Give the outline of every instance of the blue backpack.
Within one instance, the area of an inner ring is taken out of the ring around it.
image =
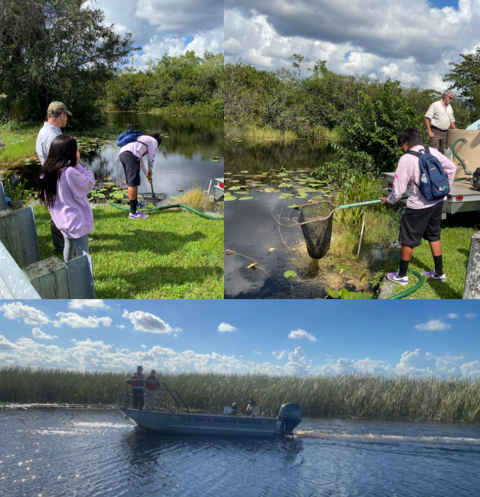
[[[140,131],[135,131],[129,130],[119,135],[119,136],[117,140],[117,146],[122,147],[128,144],[129,143],[136,142],[140,136],[143,136],[143,133]]]
[[[420,185],[416,185],[427,200],[431,201],[441,199],[450,193],[450,188],[447,175],[446,175],[438,158],[431,154],[429,147],[425,147],[425,150],[418,152],[410,150],[406,152],[419,158],[419,164],[421,175],[421,180]]]

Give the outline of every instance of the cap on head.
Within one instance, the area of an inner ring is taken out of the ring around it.
[[[56,114],[66,113],[68,116],[72,116],[72,113],[67,110],[66,105],[61,102],[56,102],[58,101],[50,103],[47,112],[48,115],[58,115]]]

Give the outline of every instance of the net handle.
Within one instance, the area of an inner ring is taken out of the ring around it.
[[[337,210],[348,209],[346,208],[351,208],[368,205],[377,204],[382,203],[382,200],[373,200],[375,201],[370,201],[353,204],[348,204],[342,205],[337,207]],[[407,199],[408,197],[409,196],[405,196],[401,197],[401,200]]]

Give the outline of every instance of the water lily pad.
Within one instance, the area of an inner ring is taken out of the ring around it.
[[[224,197],[224,201],[230,201],[237,200],[237,197],[233,196],[230,197],[226,196]]]
[[[232,191],[240,190],[241,188],[241,186],[234,186],[227,188]]]
[[[243,198],[239,198],[239,200],[249,200],[255,198],[253,197],[241,197]]]
[[[284,273],[284,277],[288,279],[288,278],[292,278],[297,277],[297,273],[296,273],[293,271],[287,271]]]
[[[243,174],[250,172],[248,171],[241,171],[241,173],[245,173]]]
[[[276,248],[270,248],[269,251],[273,251],[277,249]]]
[[[288,208],[292,208],[296,209],[299,208],[299,204],[297,203],[295,203],[289,206],[288,207]]]

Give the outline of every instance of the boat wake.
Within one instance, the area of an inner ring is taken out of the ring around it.
[[[300,438],[315,438],[332,439],[357,440],[401,442],[407,442],[435,444],[467,444],[480,445],[480,439],[461,437],[450,437],[404,436],[388,435],[366,434],[355,434],[337,433],[319,432],[307,430],[296,430],[293,436]]]

